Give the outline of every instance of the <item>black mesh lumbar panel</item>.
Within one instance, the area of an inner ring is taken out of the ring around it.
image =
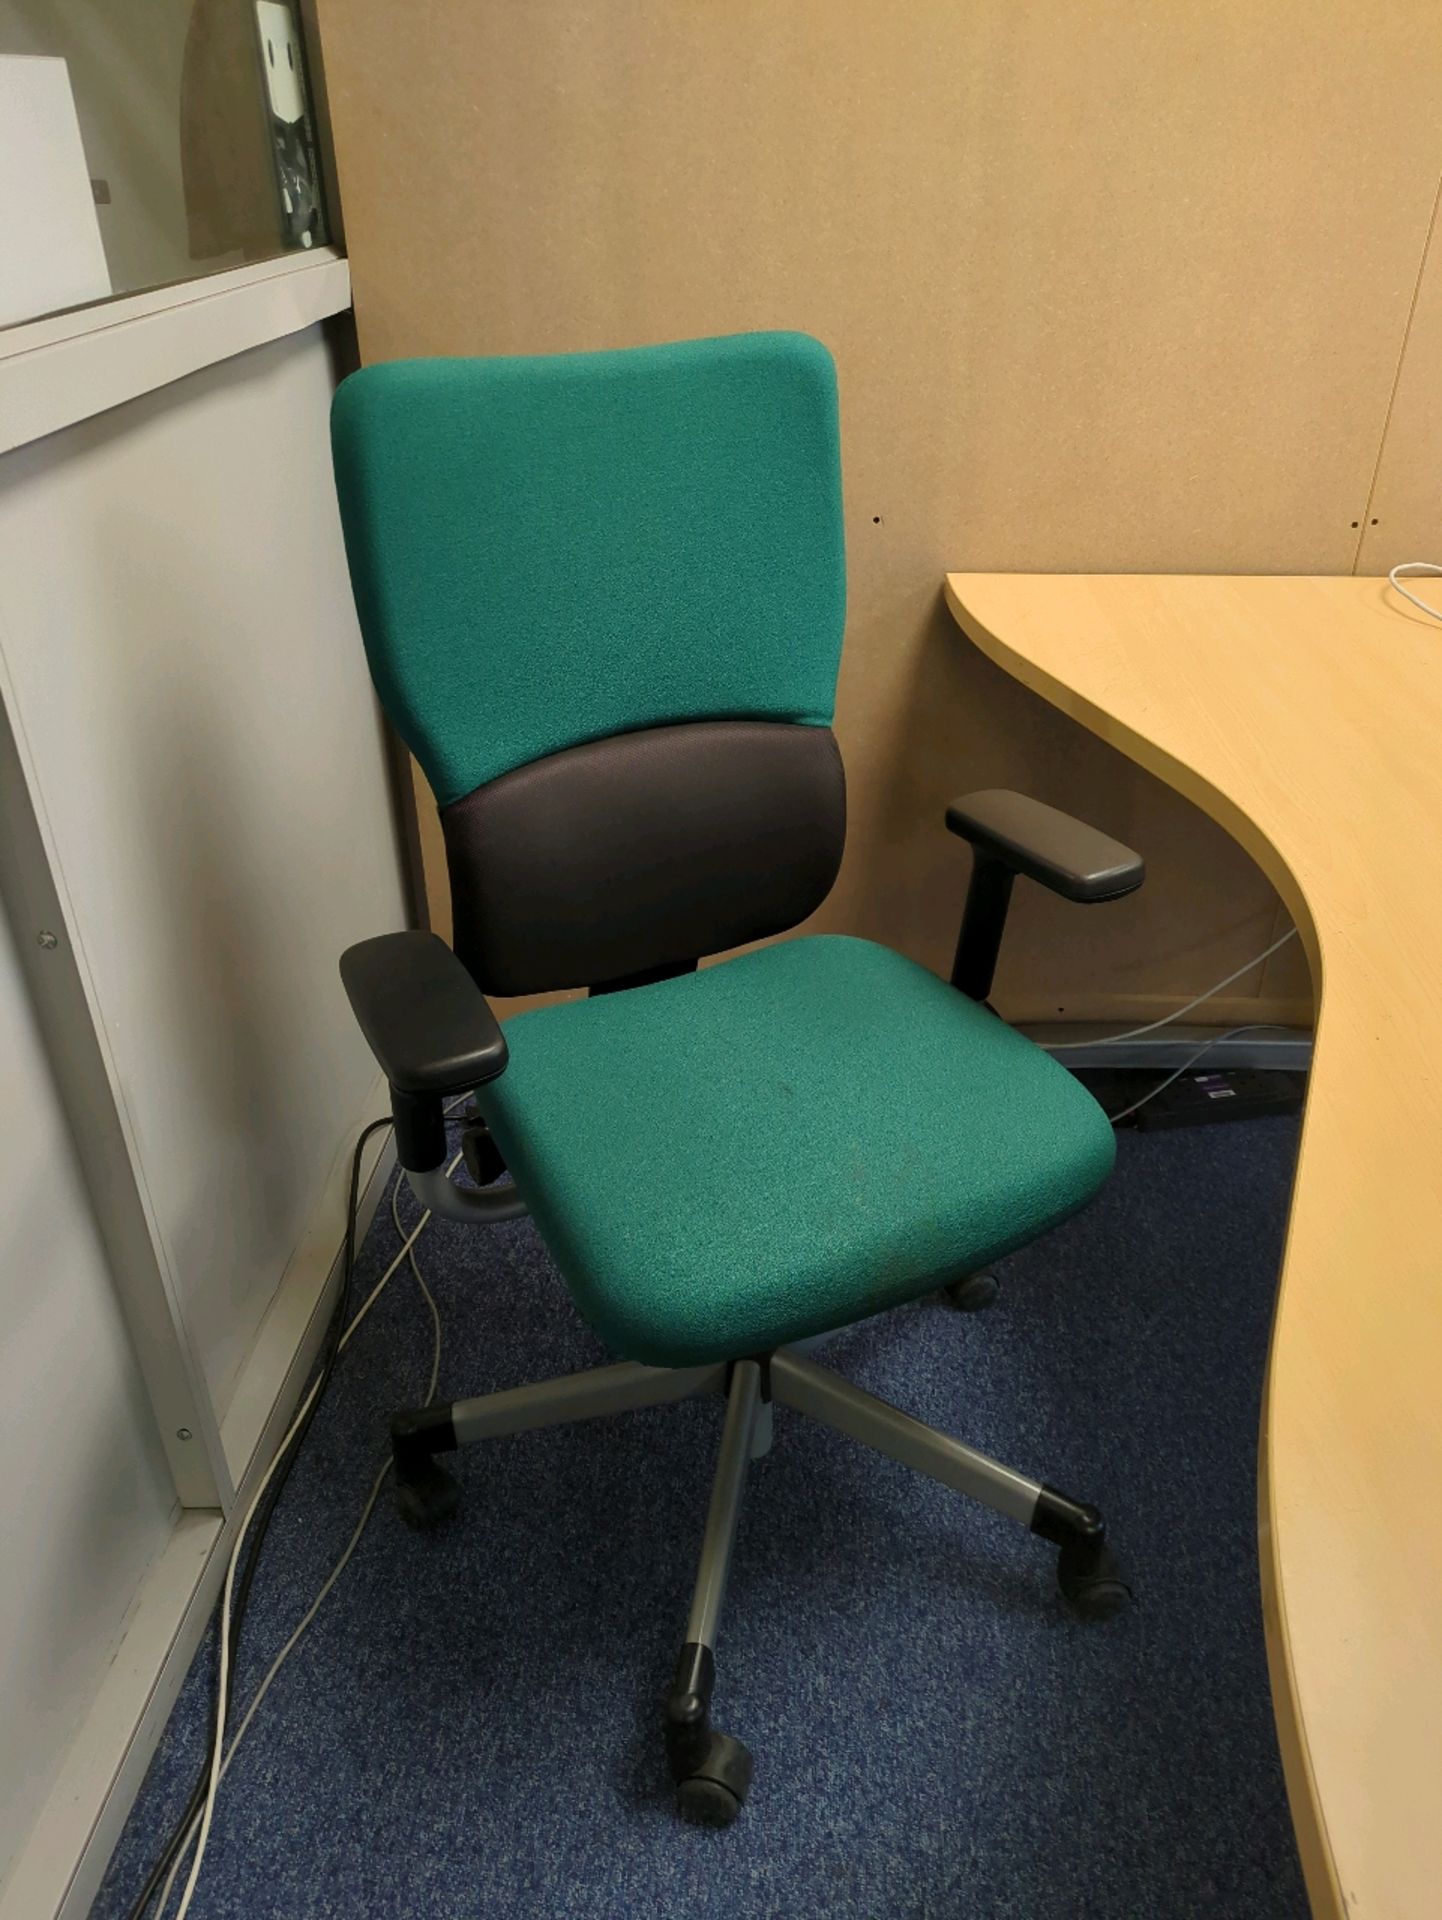
[[[484,990],[506,995],[603,983],[773,935],[798,923],[825,899],[839,868],[845,832],[845,786],[839,751],[829,728],[781,722],[700,721],[625,733],[563,750],[505,774],[443,809],[457,951]]]

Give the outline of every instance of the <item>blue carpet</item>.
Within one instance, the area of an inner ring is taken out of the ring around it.
[[[1105,1627],[1075,1624],[1055,1596],[1053,1552],[1007,1523],[783,1409],[772,1454],[752,1470],[718,1656],[715,1720],[756,1754],[754,1795],[736,1828],[719,1834],[675,1821],[657,1711],[682,1635],[721,1415],[719,1398],[494,1443],[461,1456],[463,1512],[440,1534],[407,1533],[384,1498],[344,1578],[282,1675],[226,1782],[191,1920],[451,1920],[656,1915],[913,1920],[972,1915],[1032,1920],[1300,1920],[1306,1911],[1272,1726],[1260,1622],[1255,1531],[1255,1444],[1267,1334],[1296,1139],[1292,1121],[1272,1121],[1121,1138],[1118,1174],[1089,1211],[1003,1266],[1002,1301],[978,1316],[926,1301],[839,1336],[820,1357],[878,1394],[1103,1507],[1136,1582],[1138,1606]],[[432,1330],[412,1280],[400,1274],[346,1355],[280,1508],[252,1603],[239,1691],[245,1698],[347,1539],[381,1453],[382,1416],[424,1390]],[[525,1222],[481,1232],[437,1224],[419,1244],[446,1325],[441,1394],[480,1392],[603,1360]],[[203,1745],[211,1653],[201,1650],[92,1913],[118,1920],[194,1777]],[[363,1250],[362,1289],[390,1259],[395,1233],[382,1212]]]

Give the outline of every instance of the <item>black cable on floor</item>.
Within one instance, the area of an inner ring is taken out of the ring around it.
[[[315,1396],[295,1432],[263,1498],[250,1530],[245,1563],[232,1605],[228,1656],[232,1675],[237,1671],[237,1655],[248,1598],[267,1532],[278,1499],[321,1402],[334,1369],[345,1322],[355,1261],[362,1152],[368,1140],[378,1131],[393,1124],[388,1117],[368,1123],[357,1141],[351,1162],[341,1283],[326,1333]],[[224,1738],[218,1715],[212,1710],[210,1742],[196,1785],[166,1844],[127,1915],[127,1920],[141,1920],[180,1850],[194,1818],[203,1806],[218,1742]]]

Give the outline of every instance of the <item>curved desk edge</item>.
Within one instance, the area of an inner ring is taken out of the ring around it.
[[[1305,949],[1319,1004],[1322,984],[1322,963],[1319,940],[1309,904],[1285,859],[1257,824],[1225,793],[1188,764],[1050,673],[984,625],[962,597],[962,584],[972,576],[950,573],[945,580],[945,598],[955,621],[979,649],[1008,674],[1200,807],[1245,849],[1275,887],[1291,914]]]
[[[988,658],[1025,686],[1198,805],[1244,847],[1275,886],[1296,923],[1310,965],[1321,1023],[1322,965],[1319,939],[1310,909],[1291,870],[1269,838],[1231,798],[1186,763],[1036,663],[982,623],[964,598],[969,575],[957,573],[945,577],[945,600],[959,627]],[[1276,1724],[1291,1812],[1308,1894],[1316,1920],[1344,1920],[1347,1910],[1325,1826],[1297,1694],[1271,1509],[1272,1476],[1268,1442],[1272,1362],[1269,1354],[1259,1442],[1258,1527],[1264,1633]]]

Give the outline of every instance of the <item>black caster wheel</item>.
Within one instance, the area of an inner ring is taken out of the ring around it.
[[[709,1736],[705,1753],[697,1770],[677,1782],[676,1801],[678,1814],[691,1823],[719,1828],[732,1825],[744,1804],[752,1776],[752,1758],[744,1744],[729,1736],[713,1732]]]
[[[993,1305],[999,1295],[999,1281],[991,1271],[980,1271],[946,1286],[945,1295],[951,1305],[963,1312],[980,1311]]]
[[[1085,1542],[1065,1544],[1060,1551],[1058,1565],[1058,1586],[1074,1613],[1082,1620],[1097,1622],[1113,1618],[1133,1604],[1132,1590],[1119,1564],[1105,1545],[1098,1546]]]
[[[441,1524],[455,1511],[460,1499],[460,1487],[451,1475],[432,1461],[396,1480],[395,1497],[397,1512],[406,1525],[416,1531],[427,1531]]]

